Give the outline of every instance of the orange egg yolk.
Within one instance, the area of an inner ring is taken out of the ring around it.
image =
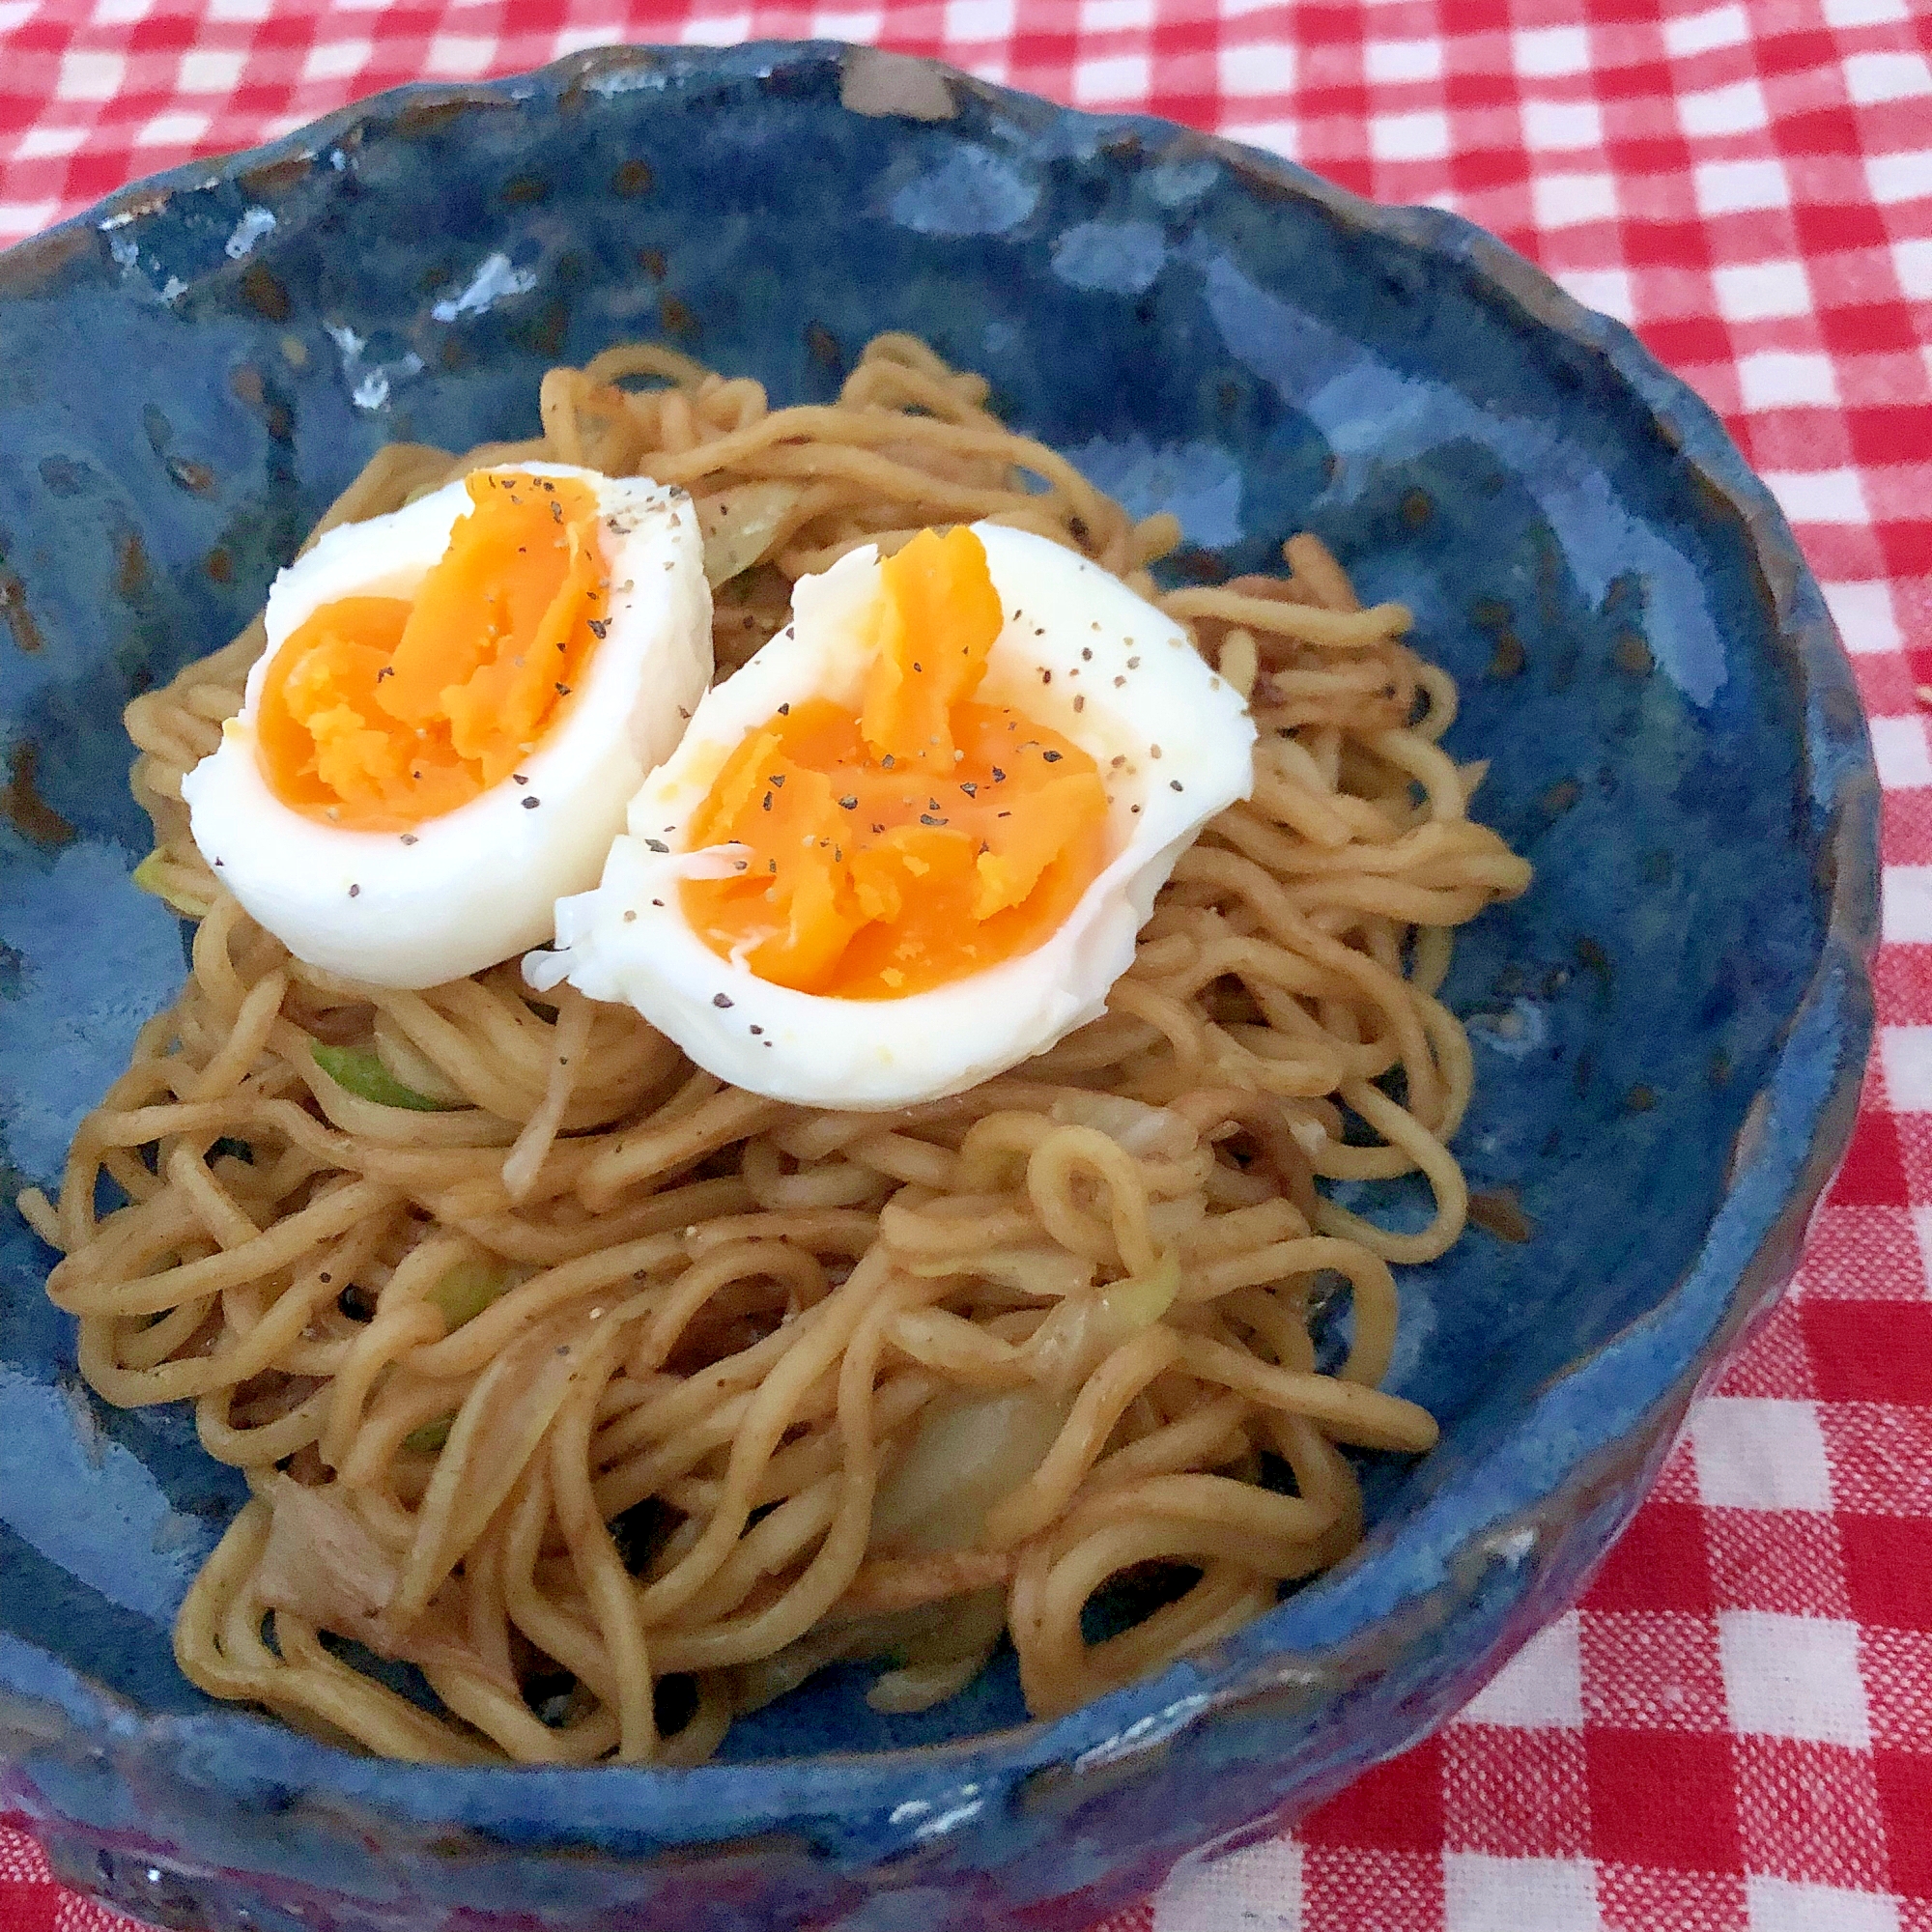
[[[956,980],[1034,949],[1063,923],[1105,861],[1106,790],[1092,756],[1018,709],[975,701],[1004,617],[980,537],[961,526],[943,537],[925,530],[881,565],[878,645],[856,715],[818,697],[788,705],[747,738],[726,761],[692,826],[693,848],[733,843],[750,850],[744,871],[724,880],[686,882],[681,891],[686,918],[716,952],[742,958],[757,978],[806,992],[853,999],[898,998]]]
[[[272,794],[302,814],[350,830],[401,830],[453,810],[504,780],[546,735],[587,666],[607,624],[607,595],[593,490],[578,479],[484,470],[467,479],[471,507],[456,521],[445,551],[411,598],[351,596],[321,607],[285,640],[268,668],[257,715],[258,762]]]

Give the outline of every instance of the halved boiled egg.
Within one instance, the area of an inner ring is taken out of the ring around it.
[[[376,984],[419,988],[467,975],[550,938],[555,898],[592,885],[638,784],[675,746],[711,678],[710,601],[696,513],[684,492],[554,464],[479,469],[396,512],[330,530],[273,582],[266,609],[267,646],[219,748],[183,780],[195,842],[249,913],[303,960]]]
[[[679,748],[640,787],[596,890],[557,905],[557,951],[527,958],[525,977],[540,990],[567,979],[593,999],[629,1002],[706,1070],[750,1091],[808,1105],[858,1109],[905,1105],[961,1091],[1042,1050],[1099,1014],[1178,857],[1207,819],[1251,790],[1254,725],[1239,696],[1206,666],[1180,628],[1098,567],[1032,533],[984,525],[919,536],[887,561],[867,546],[794,586],[793,624],[704,699]]]

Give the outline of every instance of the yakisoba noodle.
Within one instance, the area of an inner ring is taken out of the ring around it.
[[[1466,1188],[1448,1146],[1471,1093],[1464,1030],[1436,1000],[1455,926],[1525,886],[1529,869],[1464,810],[1479,775],[1439,750],[1456,689],[1405,645],[1399,606],[1366,611],[1319,542],[1289,542],[1290,575],[1157,594],[1146,566],[1179,538],[1172,517],[1134,522],[1055,453],[1006,429],[985,408],[987,385],[901,336],[875,341],[832,407],[769,412],[763,390],[654,347],[626,346],[543,380],[541,439],[455,457],[412,444],[382,450],[324,521],[386,512],[476,463],[546,457],[685,485],[704,519],[722,675],[784,622],[789,581],[862,543],[979,517],[1034,529],[1088,554],[1161,604],[1251,701],[1262,735],[1253,800],[1220,815],[1180,861],[1101,1020],[978,1091],[888,1116],[806,1112],[721,1085],[623,1008],[533,1004],[513,963],[420,993],[377,990],[300,964],[224,895],[188,838],[179,784],[237,708],[261,626],[128,707],[136,792],[157,828],[146,877],[200,917],[188,986],[76,1136],[57,1205],[22,1197],[33,1224],[65,1252],[48,1293],[79,1319],[82,1373],[114,1405],[190,1401],[208,1452],[245,1471],[254,1492],[191,1588],[175,1631],[180,1665],[202,1688],[393,1756],[446,1762],[697,1761],[731,1721],[836,1658],[879,1659],[875,1704],[915,1710],[961,1689],[1009,1632],[1029,1709],[1050,1717],[1236,1629],[1359,1540],[1361,1496],[1342,1445],[1426,1451],[1436,1429],[1420,1407],[1379,1391],[1397,1323],[1391,1265],[1439,1256],[1464,1227]],[[412,1112],[338,1087],[314,1055],[375,1029],[452,1108]],[[1322,1198],[1315,1182],[1415,1173],[1435,1198],[1421,1232],[1390,1234]],[[1082,1634],[1089,1598],[1123,1574],[1167,1578],[1158,1608],[1101,1642]],[[1317,1374],[1310,1314],[1346,1281],[1353,1344],[1338,1374]],[[443,1708],[435,1716],[357,1668],[344,1637],[418,1667]],[[128,1204],[96,1216],[103,1171]]]

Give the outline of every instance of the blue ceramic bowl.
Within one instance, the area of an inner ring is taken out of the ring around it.
[[[628,335],[662,335],[790,399],[824,398],[873,331],[914,328],[991,379],[1005,407],[1138,509],[1177,508],[1199,574],[1261,566],[1297,526],[1320,532],[1372,594],[1414,605],[1423,645],[1463,682],[1457,752],[1493,759],[1483,809],[1537,867],[1534,890],[1467,932],[1449,991],[1476,1037],[1478,1099],[1459,1144],[1473,1184],[1520,1206],[1529,1239],[1474,1232],[1438,1264],[1407,1273],[1394,1384],[1442,1418],[1442,1447],[1420,1463],[1370,1467],[1374,1529],[1359,1554],[1222,1646],[1053,1724],[1026,1724],[1010,1669],[923,1719],[878,1718],[836,1673],[733,1731],[724,1761],[694,1772],[450,1772],[358,1759],[197,1694],[170,1662],[170,1615],[240,1493],[177,1411],[114,1412],[78,1383],[70,1326],[41,1296],[48,1253],[0,1215],[0,1804],[29,1815],[66,1879],[170,1925],[273,1928],[683,1926],[1074,1927],[1264,1813],[1293,1815],[1442,1719],[1573,1594],[1642,1496],[1692,1395],[1781,1287],[1847,1137],[1870,1029],[1877,789],[1848,665],[1784,523],[1706,408],[1634,342],[1485,235],[1442,213],[1377,209],[1285,163],[1146,120],[1085,117],[932,69],[833,46],[584,54],[524,80],[385,95],[258,153],[136,186],[0,260],[0,1191],[56,1175],[71,1129],[184,975],[175,923],[127,881],[146,830],[127,794],[122,702],[236,630],[323,504],[385,439],[467,442],[533,430],[539,372]]]

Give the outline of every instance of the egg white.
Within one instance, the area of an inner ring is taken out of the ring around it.
[[[442,553],[470,500],[461,479],[396,512],[330,530],[273,582],[266,608],[267,649],[249,674],[242,713],[225,726],[221,746],[183,780],[194,841],[245,909],[303,961],[381,986],[425,987],[468,975],[549,939],[555,898],[592,885],[642,778],[671,753],[712,676],[710,604],[696,513],[686,494],[644,478],[618,479],[568,466],[535,463],[501,466],[518,473],[578,478],[594,490],[608,586],[608,629],[544,738],[507,779],[456,810],[399,832],[344,831],[292,810],[270,792],[258,763],[255,720],[270,660],[320,607],[351,595],[410,597]]]
[[[870,660],[879,557],[868,545],[794,586],[793,624],[703,699],[680,747],[639,788],[596,891],[560,901],[555,912],[557,950],[526,959],[526,980],[541,990],[568,980],[592,999],[628,1002],[709,1072],[752,1092],[810,1106],[863,1110],[912,1104],[962,1091],[1039,1052],[1101,1014],[1161,885],[1205,820],[1252,791],[1255,727],[1239,696],[1205,665],[1182,630],[1102,569],[1032,533],[977,524],[1007,617],[978,700],[1014,706],[1092,753],[1109,786],[1108,861],[1061,926],[1035,950],[948,984],[895,1000],[844,1000],[772,985],[714,952],[683,918],[678,888],[684,878],[729,869],[733,847],[695,854],[685,833],[731,752],[784,704],[821,696],[856,711]]]

